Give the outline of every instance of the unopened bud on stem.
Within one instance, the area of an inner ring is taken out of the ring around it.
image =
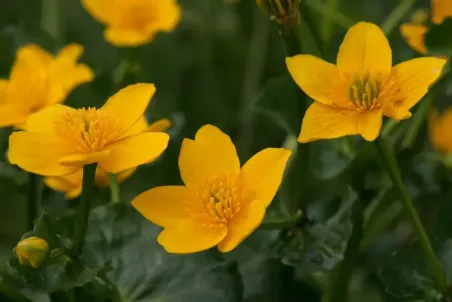
[[[272,19],[276,20],[279,24],[289,22],[289,20],[294,18],[299,19],[299,5],[301,0],[256,0],[257,5],[264,11],[270,15]]]
[[[21,265],[25,265],[30,266],[34,268],[38,268],[46,259],[49,251],[49,247],[48,243],[44,240],[38,237],[30,237],[20,241],[16,246],[15,250],[18,260]]]

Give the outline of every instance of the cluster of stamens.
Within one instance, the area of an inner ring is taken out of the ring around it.
[[[236,213],[240,211],[241,207],[242,188],[239,175],[232,173],[220,173],[205,180],[203,184],[196,193],[206,208],[209,214],[217,220],[223,223],[226,223],[232,219]]]
[[[71,142],[77,152],[86,153],[100,151],[108,144],[115,140],[120,134],[120,128],[115,121],[105,114],[105,113],[102,109],[90,108],[87,109],[83,108],[75,111],[65,113],[61,118],[55,122],[55,130],[57,134],[65,140]]]
[[[378,98],[380,94],[380,84],[379,80],[367,75],[365,76],[356,76],[354,77],[349,89],[349,99],[353,105],[361,111],[370,110],[379,105]]]

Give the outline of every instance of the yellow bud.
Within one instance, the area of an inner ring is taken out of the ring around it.
[[[273,18],[277,20],[277,21],[281,23],[286,22],[287,19],[298,13],[299,5],[301,0],[256,0],[256,2],[260,9],[261,9],[267,13]]]
[[[42,262],[46,259],[48,255],[49,247],[48,243],[44,240],[38,237],[30,237],[20,241],[17,245],[15,249],[16,254],[20,264],[23,265],[31,266],[34,268],[38,268]]]

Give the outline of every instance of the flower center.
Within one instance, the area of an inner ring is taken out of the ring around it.
[[[369,110],[379,105],[378,100],[380,93],[380,84],[379,80],[367,75],[363,77],[361,76],[356,76],[354,77],[349,89],[349,98],[352,103],[360,110]]]
[[[103,109],[89,108],[87,109],[83,108],[74,111],[65,113],[61,118],[55,122],[55,128],[57,135],[67,141],[70,141],[77,151],[83,153],[89,153],[103,150],[104,147],[119,137],[121,133],[121,130],[117,123],[104,113]]]
[[[242,188],[239,175],[234,173],[220,173],[208,178],[200,188],[197,195],[200,197],[209,214],[217,220],[226,224],[229,221],[240,211],[241,207]]]

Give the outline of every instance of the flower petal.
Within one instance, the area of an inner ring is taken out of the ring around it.
[[[113,1],[109,0],[82,0],[81,3],[84,8],[99,22],[109,24],[111,21],[114,16],[114,12],[115,6]]]
[[[396,82],[392,90],[392,95],[389,96],[393,102],[395,107],[401,107],[408,111],[427,93],[429,86],[433,84],[440,76],[444,65],[447,61],[443,59],[431,57],[424,57],[410,60],[396,65],[392,70],[392,74],[395,78]]]
[[[63,166],[59,164],[59,160],[64,157],[69,155],[73,152],[72,148],[59,138],[44,134],[21,131],[11,134],[9,141],[9,151],[8,156],[11,163],[17,165],[26,171],[45,176],[60,176],[74,173],[82,168],[81,166]]]
[[[447,108],[440,116],[437,111],[432,111],[429,115],[429,122],[428,126],[430,140],[433,146],[438,152],[447,153],[452,152],[452,131],[449,130],[452,128],[452,108]]]
[[[162,186],[154,188],[143,193],[134,198],[131,203],[134,208],[142,214],[145,218],[158,225],[163,227],[167,227],[175,225],[182,220],[189,217],[187,210],[189,203],[193,203],[193,197],[188,189],[183,186]]]
[[[241,175],[244,182],[247,193],[247,198],[251,200],[258,200],[266,207],[271,203],[281,183],[287,161],[291,154],[291,150],[280,148],[267,148],[257,153],[245,163],[241,170]]]
[[[102,150],[104,151],[95,152],[84,154],[75,154],[63,157],[59,161],[60,164],[66,166],[72,166],[76,165],[76,166],[92,164],[93,163],[97,163],[103,160],[108,157],[111,153],[111,151],[109,150]]]
[[[392,65],[392,52],[388,41],[381,29],[377,25],[366,22],[359,22],[349,29],[339,50],[337,58],[337,66],[342,74],[355,75],[364,75],[368,73],[380,75],[385,83],[390,74]]]
[[[58,192],[62,192],[66,193],[66,198],[69,199],[76,198],[81,194],[82,186],[83,171],[82,169],[71,175],[52,177],[48,177],[44,178],[44,182],[47,186],[53,190]]]
[[[152,98],[156,90],[154,84],[147,84],[142,83],[138,84],[130,85],[116,93],[116,94],[109,98],[105,105],[102,108],[106,113],[120,125],[122,129],[126,132],[142,117]]]
[[[229,136],[216,127],[211,125],[205,125],[196,132],[195,140],[186,139],[183,141],[179,158],[179,166],[182,179],[187,186],[195,184],[220,171],[224,172],[237,173],[240,171],[240,164],[236,149]]]
[[[121,140],[109,146],[110,155],[99,162],[100,167],[101,167],[108,172],[112,173],[116,173],[151,162],[160,156],[167,147],[169,139],[169,135],[165,133],[141,133]]]
[[[432,11],[432,19],[433,23],[437,24],[441,24],[444,20],[444,19],[448,17],[452,17],[452,2],[449,0],[433,0],[431,1]]]
[[[0,104],[0,128],[3,127],[8,127],[12,126],[21,125],[25,122],[27,118],[27,114],[23,112],[17,110],[12,104],[8,103],[4,102],[6,103]]]
[[[7,98],[9,85],[9,81],[4,79],[0,79],[0,104],[6,102]]]
[[[359,115],[359,132],[362,137],[368,141],[372,141],[376,139],[379,135],[381,130],[382,124],[382,109],[375,109],[368,111],[364,112]]]
[[[35,44],[27,44],[19,49],[16,56],[17,57],[16,62],[22,62],[29,66],[33,66],[36,68],[45,68],[49,66],[54,59],[54,57],[48,52]]]
[[[330,63],[311,55],[298,55],[286,58],[286,65],[292,77],[296,83],[309,97],[321,103],[328,105],[332,105],[335,92],[332,86],[334,82],[341,78],[336,66]]]
[[[228,232],[226,236],[219,244],[219,250],[224,253],[232,250],[236,247],[256,229],[261,223],[265,215],[266,207],[260,200],[255,200],[241,208],[240,212],[229,222],[228,227]]]
[[[147,34],[143,32],[138,31],[129,29],[116,28],[108,27],[104,32],[104,38],[114,46],[122,47],[126,46],[130,47],[143,45],[154,39],[154,35]]]
[[[172,124],[170,120],[164,118],[156,121],[149,125],[146,131],[151,132],[163,132],[167,130],[171,127]]]
[[[358,113],[354,111],[344,110],[314,102],[308,109],[303,119],[302,128],[298,140],[301,143],[305,143],[321,139],[328,139],[337,138],[348,135],[355,135],[360,133],[358,128],[359,122]]]
[[[57,55],[57,60],[60,59],[65,59],[67,60],[75,63],[80,58],[83,53],[84,49],[82,45],[74,43],[71,43],[62,48]]]
[[[57,104],[55,105],[49,106],[35,113],[30,115],[25,124],[25,129],[30,132],[51,134],[55,133],[55,121],[62,119],[64,114],[77,110],[70,107],[63,105]]]
[[[424,36],[427,33],[428,29],[425,25],[415,24],[402,24],[400,28],[401,34],[410,46],[414,50],[422,54],[427,54],[428,50],[425,45]]]
[[[180,221],[177,225],[164,229],[157,238],[158,242],[164,247],[167,252],[172,253],[183,254],[199,252],[210,248],[216,245],[225,238],[228,231],[227,225],[221,224],[217,224],[207,221],[204,223],[195,219],[186,219]]]

